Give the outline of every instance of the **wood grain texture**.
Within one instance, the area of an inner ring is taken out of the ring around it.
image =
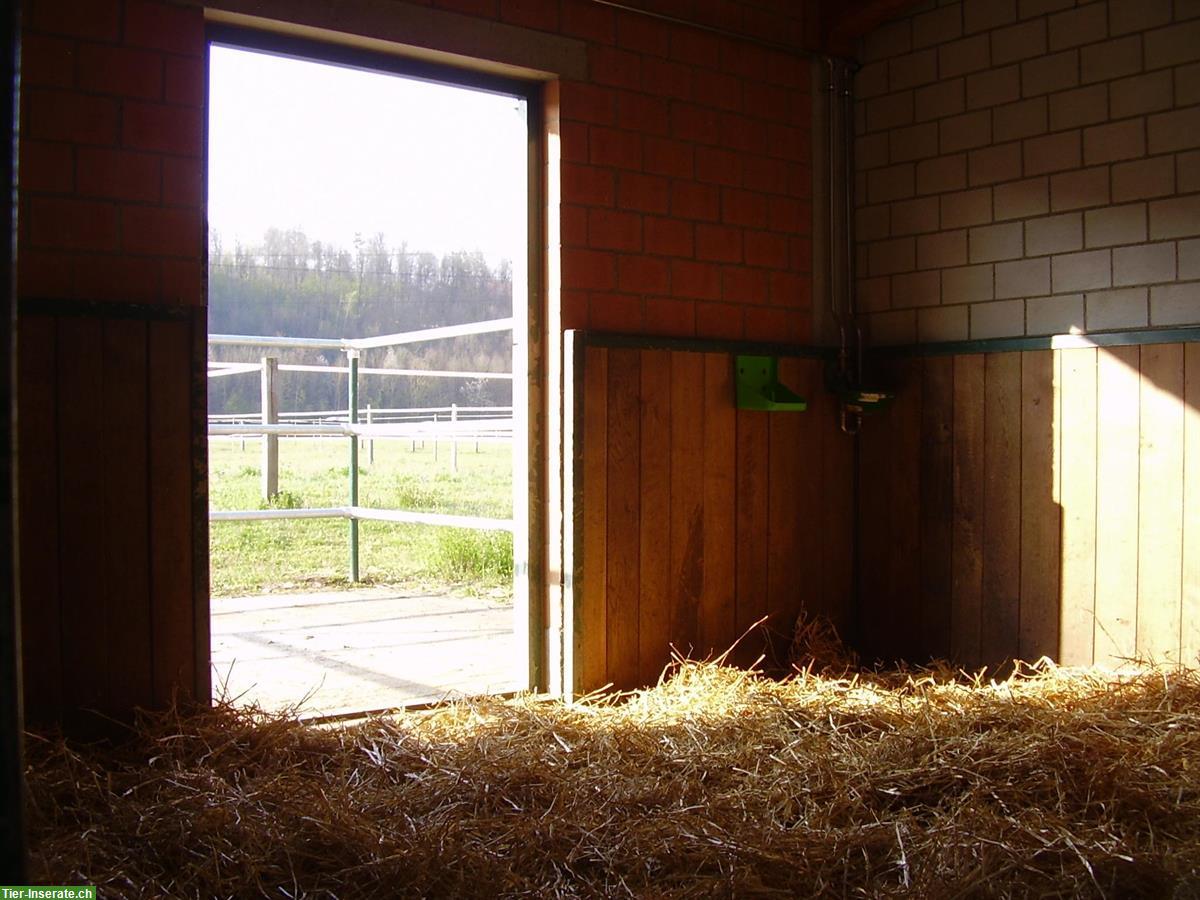
[[[634,688],[638,683],[640,538],[639,534],[640,492],[640,351],[633,349],[610,349],[609,354],[607,397],[608,409],[606,578],[605,582],[607,679],[620,689]]]
[[[673,352],[671,362],[671,526],[670,562],[672,581],[670,628],[672,642],[681,653],[690,654],[697,649],[700,606],[704,583],[704,528],[702,484],[704,468],[705,414],[703,386],[704,382],[704,357],[699,353]]]
[[[788,412],[768,413],[769,471],[768,523],[768,608],[770,617],[767,625],[770,641],[767,664],[787,668],[788,654],[801,596],[799,553],[807,552],[799,546],[797,538],[800,528],[800,518],[804,513],[799,504],[801,472],[798,448],[802,413]],[[789,365],[780,365],[780,378],[785,381],[796,373]]]
[[[859,577],[857,613],[854,629],[854,645],[868,662],[890,656],[890,638],[885,623],[895,601],[889,581],[891,545],[889,504],[891,481],[890,476],[891,447],[895,444],[897,421],[890,408],[861,420],[859,437],[857,517]]]
[[[736,408],[734,402],[733,365],[729,355],[724,353],[703,354],[704,439],[703,452],[703,577],[697,637],[699,653],[705,657],[718,655],[729,649],[737,638],[735,601],[736,579],[735,529],[736,523]]]
[[[810,407],[804,412],[778,412],[771,415],[788,421],[787,425],[794,435],[794,510],[791,540],[796,583],[793,591],[783,597],[781,605],[776,607],[778,624],[786,632],[794,632],[796,620],[802,616],[826,615],[824,599],[821,594],[821,573],[824,562],[822,531],[823,525],[819,515],[821,507],[821,431],[829,424],[820,418],[817,397],[822,391],[815,360],[781,359],[779,369],[781,382],[808,401]]]
[[[738,410],[736,414],[737,439],[736,510],[736,629],[739,636],[768,613],[768,545],[765,537],[768,532],[769,467],[768,414],[760,411]],[[751,665],[766,648],[760,632],[743,640],[734,654],[733,661],[740,665]]]
[[[1057,656],[1059,643],[1059,608],[1061,525],[1057,478],[1060,470],[1058,435],[1056,431],[1055,360],[1053,350],[1021,353],[1020,540],[1019,658],[1029,661]]]
[[[893,419],[891,460],[886,472],[889,484],[886,492],[890,538],[888,577],[893,596],[880,620],[893,645],[884,656],[892,660],[909,660],[920,656],[923,639],[920,630],[921,593],[920,464],[923,384],[920,374],[921,360],[909,359],[897,364],[889,381],[896,388],[896,398],[886,413]]]
[[[47,726],[57,724],[63,707],[59,556],[59,493],[57,459],[58,431],[57,412],[57,330],[54,318],[28,315],[20,319],[18,327],[18,423],[17,432],[18,472],[18,530],[20,538],[20,573],[22,642],[25,649],[23,681],[26,719],[31,725]]]
[[[1184,461],[1182,601],[1181,616],[1181,663],[1194,666],[1200,664],[1200,343],[1185,344],[1184,425]]]
[[[1097,458],[1096,349],[1072,349],[1060,351],[1061,380],[1062,460],[1061,502],[1062,506],[1062,553],[1059,661],[1067,665],[1089,665],[1093,658],[1096,585],[1096,514]]]
[[[820,505],[817,517],[821,542],[821,613],[829,618],[844,639],[849,639],[854,608],[854,545],[855,539],[854,468],[856,461],[856,440],[841,430],[839,402],[823,386],[821,364],[816,362],[813,368],[815,384],[810,407],[814,428],[818,429],[822,441],[820,482],[821,490]]]
[[[177,696],[181,701],[209,699],[193,697],[194,686],[201,682],[196,667],[209,665],[207,660],[196,660],[193,578],[192,511],[191,357],[191,324],[186,322],[162,321],[149,323],[149,377],[148,406],[150,419],[149,442],[151,565],[152,628],[154,704],[165,705]]]
[[[58,503],[61,604],[61,636],[64,728],[75,734],[96,733],[101,723],[95,718],[118,713],[112,703],[111,612],[103,606],[105,562],[103,548],[104,529],[119,526],[105,521],[103,482],[107,473],[103,472],[104,399],[102,322],[96,318],[64,318],[58,322],[58,356],[57,431],[59,435],[57,463],[59,487]]]
[[[669,647],[695,657],[723,655],[757,620],[769,615],[771,626],[743,641],[729,659],[749,666],[766,652],[768,664],[786,667],[793,625],[801,603],[847,622],[852,599],[853,443],[837,430],[836,402],[821,394],[821,364],[815,360],[781,359],[782,380],[814,399],[817,415],[736,410],[732,359],[729,353],[590,346],[583,350],[586,371],[581,391],[584,444],[578,466],[583,473],[583,585],[589,600],[576,602],[578,671],[591,659],[588,677],[578,679],[578,691],[612,683],[627,688],[656,681],[669,659]],[[846,455],[829,460],[830,440]],[[593,634],[598,620],[604,636]]]
[[[101,545],[100,602],[109,619],[112,675],[111,686],[113,708],[130,710],[153,704],[152,637],[151,625],[148,504],[147,323],[134,320],[105,320],[102,329],[102,380],[103,384],[101,452],[103,521],[108,525],[97,538]]]
[[[954,384],[954,366],[952,357],[932,357],[924,360],[922,368],[922,402],[920,436],[920,551],[921,585],[919,621],[922,640],[917,661],[949,657],[951,651],[952,559],[954,493],[953,486]]]
[[[1139,490],[1139,540],[1137,646],[1139,655],[1158,661],[1177,662],[1179,657],[1182,586],[1183,464],[1183,347],[1179,343],[1142,346],[1141,385],[1141,466]]]
[[[584,356],[583,421],[584,458],[583,465],[583,593],[578,603],[579,621],[576,625],[580,637],[575,664],[578,674],[577,690],[585,693],[607,684],[605,575],[607,554],[607,437],[608,350],[587,346]]]
[[[1019,353],[986,354],[985,363],[984,529],[981,622],[984,645],[983,663],[993,671],[1003,673],[1008,662],[1019,655],[1021,515],[1021,357]]]
[[[973,354],[954,357],[954,414],[955,429],[953,447],[954,469],[952,567],[953,605],[951,616],[951,659],[960,665],[971,668],[981,665],[981,613],[984,525],[984,412],[985,366],[983,355]]]
[[[1136,654],[1139,508],[1140,347],[1126,347],[1097,350],[1096,365],[1097,423],[1095,445],[1084,444],[1084,452],[1094,445],[1098,490],[1096,495],[1094,660],[1101,665],[1119,665]],[[1064,466],[1079,464],[1076,450],[1079,437],[1073,430],[1064,434]]]
[[[670,481],[671,459],[670,428],[671,404],[671,356],[668,350],[648,350],[641,353],[640,376],[640,481],[639,562],[640,566],[639,639],[639,681],[643,684],[653,683],[669,660],[671,575],[670,562]]]

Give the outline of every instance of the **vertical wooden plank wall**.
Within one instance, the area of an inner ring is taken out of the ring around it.
[[[130,716],[135,707],[161,707],[175,698],[207,700],[207,655],[195,632],[198,599],[195,533],[206,504],[195,493],[193,433],[195,329],[205,330],[203,311],[144,316],[116,305],[99,310],[80,309],[64,314],[24,310],[19,322],[19,523],[23,549],[21,576],[23,641],[27,649],[25,687],[27,718],[34,725],[60,725],[72,733],[94,733]]]
[[[697,659],[720,655],[764,615],[768,623],[740,642],[731,659],[748,665],[765,653],[768,665],[786,665],[788,647],[800,609],[830,616],[840,628],[848,625],[853,578],[852,441],[838,429],[836,404],[823,394],[821,362],[809,359],[781,360],[781,379],[811,401],[804,413],[769,413],[735,409],[732,357],[727,353],[589,346],[584,353],[582,486],[577,489],[583,504],[583,595],[578,605],[576,690],[586,691],[609,684],[626,689],[655,682],[671,658],[671,648]]]
[[[1134,346],[1106,351],[1096,355],[1096,379],[1087,383],[1094,393],[1089,396],[1088,412],[1095,424],[1096,465],[1086,486],[1087,496],[1095,498],[1094,546],[1087,547],[1095,562],[1095,620],[1101,624],[1094,628],[1090,616],[1086,627],[1094,633],[1095,661],[1105,664],[1119,664],[1121,659],[1136,655],[1136,608],[1126,601],[1137,595],[1138,573],[1139,457],[1140,387],[1140,350]],[[1094,395],[1105,397],[1104,417],[1096,417]],[[1085,354],[1088,360],[1096,351],[1069,351],[1066,356]],[[1104,485],[1104,490],[1096,493],[1096,485]],[[1078,575],[1071,582],[1080,583]],[[1076,442],[1086,436],[1078,434]]]
[[[1140,346],[1030,351],[896,359],[880,366],[879,375],[899,392],[892,408],[864,420],[861,438],[859,520],[861,598],[860,647],[867,656],[887,661],[944,658],[969,668],[1003,670],[1013,658],[1033,660],[1045,654],[1065,664],[1116,664],[1135,655],[1159,661],[1197,663],[1200,650],[1200,361],[1199,344],[1148,344]]]
[[[1021,411],[1019,460],[1020,470],[1020,520],[1018,638],[1017,654],[1025,660],[1057,655],[1059,646],[1060,522],[1059,508],[1061,461],[1058,455],[1057,429],[1061,427],[1055,389],[1056,360],[1052,350],[1028,352],[1022,355]]]

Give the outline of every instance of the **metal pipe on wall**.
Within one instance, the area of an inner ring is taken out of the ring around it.
[[[829,308],[838,329],[839,344],[837,372],[832,386],[838,393],[861,387],[863,379],[863,345],[861,329],[858,323],[855,292],[854,175],[854,108],[852,77],[858,67],[856,61],[831,59],[827,60],[827,103],[826,156],[827,184],[826,207],[828,238],[826,253]],[[848,434],[857,434],[862,414],[843,403],[840,414],[841,429]]]
[[[855,135],[853,77],[860,67],[856,61],[848,60],[844,62],[841,93],[843,137],[843,194],[845,207],[843,224],[846,257],[844,274],[845,278],[844,293],[846,304],[846,313],[853,327],[855,343],[856,382],[860,387],[863,382],[863,347],[861,327],[857,317],[856,294],[855,199],[855,166],[854,147]]]

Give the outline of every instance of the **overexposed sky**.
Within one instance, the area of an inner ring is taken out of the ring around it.
[[[352,250],[355,231],[365,238],[383,231],[389,246],[443,254],[456,250],[483,251],[491,263],[519,258],[525,250],[526,160],[525,102],[517,98],[213,45],[210,60],[208,217],[228,249],[236,240],[257,244],[268,227],[303,229],[309,239],[330,242]]]

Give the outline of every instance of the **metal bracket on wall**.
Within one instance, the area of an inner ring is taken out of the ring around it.
[[[756,356],[740,355],[735,357],[735,376],[737,408],[764,411],[804,411],[807,407],[806,401],[778,381],[778,358],[771,356]]]

